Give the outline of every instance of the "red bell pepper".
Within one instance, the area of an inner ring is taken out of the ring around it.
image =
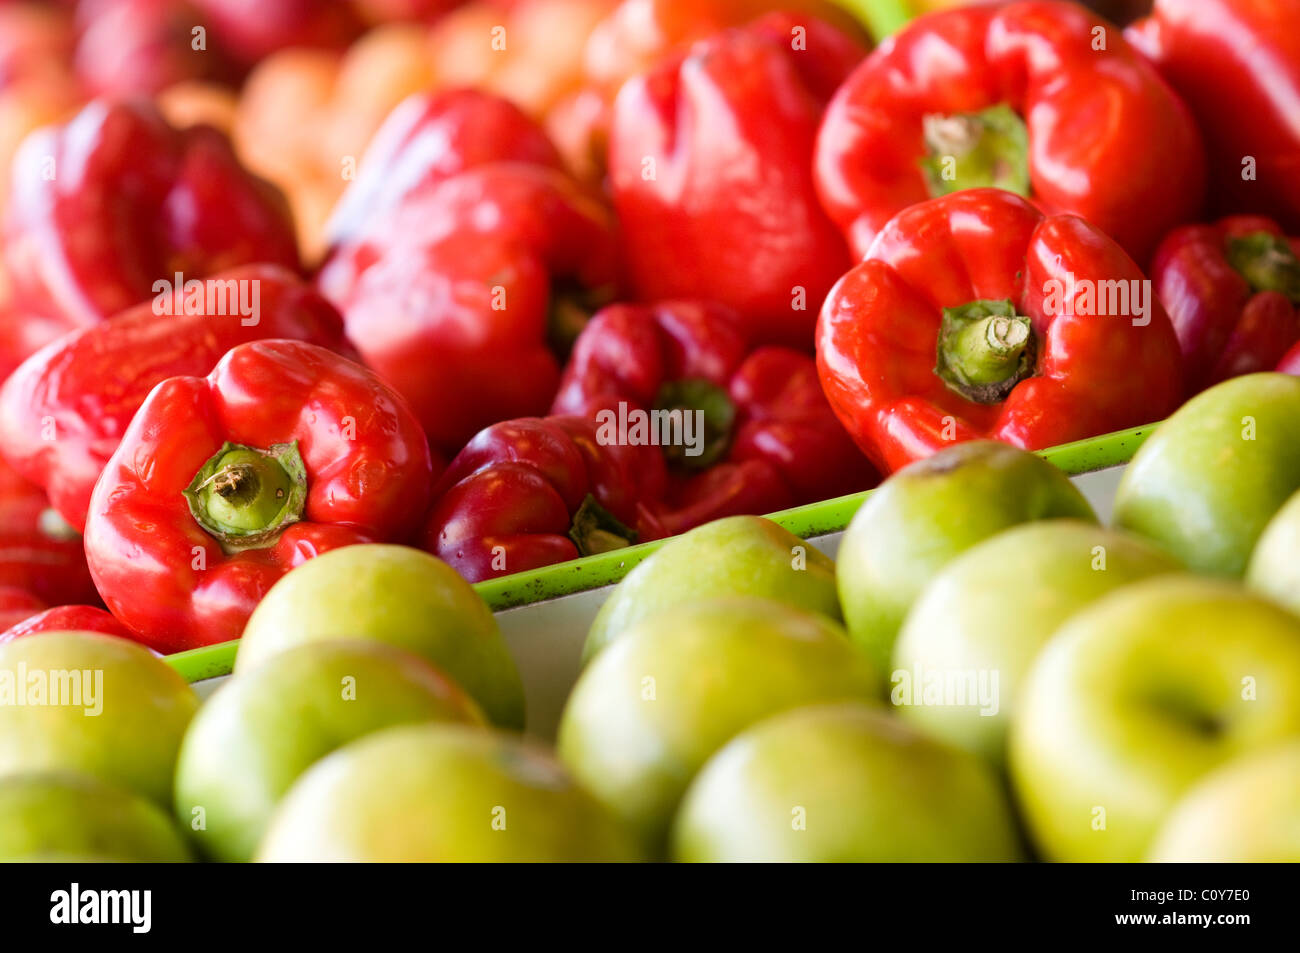
[[[7,464],[0,460],[0,586],[29,593],[36,602],[26,614],[51,604],[72,603],[99,603],[99,597],[88,570],[81,536],[53,511],[43,491],[23,478]]]
[[[368,221],[465,170],[495,162],[517,162],[560,168],[562,159],[542,129],[512,102],[471,88],[410,96],[395,108],[369,143],[356,177],[335,208],[327,229],[331,244],[336,245],[358,236]]]
[[[137,413],[95,487],[86,524],[85,549],[93,577],[110,610],[145,644],[165,653],[237,638],[254,606],[277,579],[294,566],[325,551],[361,541],[401,541],[414,535],[427,508],[434,471],[423,433],[406,403],[368,370],[319,346],[297,341],[269,340],[239,345],[227,353],[208,377],[172,377],[157,386]]]
[[[124,638],[132,638],[130,631],[109,613],[96,607],[83,605],[65,605],[39,611],[16,622],[0,632],[0,644],[28,635],[56,631],[87,631],[98,632]]]
[[[292,338],[346,351],[341,315],[321,296],[292,273],[273,265],[250,265],[180,287],[96,325],[66,335],[29,358],[0,388],[0,443],[6,459],[25,477],[45,489],[61,516],[81,531],[94,484],[136,411],[156,384],[172,376],[205,376],[230,348],[248,341],[269,338]]]
[[[26,620],[36,613],[45,611],[45,603],[29,591],[18,586],[0,585],[0,625],[7,629]]]
[[[1171,319],[1182,350],[1189,393],[1194,393],[1232,376],[1273,369],[1300,337],[1300,241],[1286,237],[1277,222],[1258,216],[1232,216],[1211,225],[1186,225],[1171,232],[1156,250],[1151,271],[1157,295]]]
[[[861,256],[890,217],[911,204],[966,188],[994,185],[1030,197],[1048,214],[1076,213],[1104,230],[1143,264],[1164,232],[1198,214],[1205,192],[1205,151],[1187,108],[1116,27],[1075,3],[1032,0],[943,10],[915,20],[878,49],[848,78],[827,110],[816,148],[816,179],[822,202]]]
[[[660,521],[671,534],[717,518],[744,513],[762,514],[867,488],[875,483],[875,472],[839,423],[822,393],[813,359],[801,352],[771,345],[752,352],[738,316],[721,306],[694,302],[667,302],[655,306],[613,305],[597,313],[579,336],[551,413],[587,415],[597,421],[604,443],[655,441],[669,467],[670,483]]]
[[[663,461],[653,448],[601,444],[594,422],[577,416],[511,419],[494,425],[476,435],[449,466],[434,490],[434,501],[425,531],[424,548],[443,559],[472,582],[558,563],[665,535],[652,510],[663,491]]]
[[[611,192],[623,226],[626,254],[636,291],[643,300],[712,299],[740,312],[754,341],[808,348],[819,302],[849,261],[847,247],[818,205],[810,170],[813,143],[826,101],[866,51],[854,38],[813,17],[778,13],[704,40],[624,85],[613,105],[608,159]]]
[[[1028,449],[1039,449],[1160,419],[1178,405],[1183,392],[1178,341],[1168,318],[1139,269],[1115,242],[1076,215],[1045,216],[1022,198],[1003,190],[975,189],[913,205],[888,222],[871,246],[868,258],[843,277],[826,300],[819,320],[817,360],[823,387],[838,417],[867,454],[887,473],[957,441],[989,437]]]
[[[563,172],[530,163],[496,162],[474,167],[426,189],[416,190],[392,209],[370,219],[357,236],[339,247],[318,276],[318,286],[344,313],[347,333],[366,362],[410,401],[434,448],[452,455],[482,427],[502,420],[545,413],[559,379],[558,351],[571,341],[565,322],[578,321],[613,296],[618,275],[613,217]]]
[[[1292,0],[1155,0],[1153,14],[1125,31],[1132,44],[1147,54],[1191,108],[1205,134],[1214,186],[1212,197],[1219,211],[1256,212],[1275,218],[1293,234],[1300,232],[1300,102],[1300,4]]]
[[[155,295],[154,282],[182,272],[187,279],[200,278],[244,263],[263,262],[298,267],[294,229],[280,193],[239,166],[227,138],[207,125],[175,130],[149,103],[94,101],[66,125],[38,130],[26,139],[14,162],[11,197],[4,221],[4,256],[13,284],[14,308],[62,320],[71,328],[91,325]]]

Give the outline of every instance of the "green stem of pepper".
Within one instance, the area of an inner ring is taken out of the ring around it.
[[[218,540],[227,552],[271,546],[286,527],[301,519],[305,504],[307,487],[305,467],[296,442],[273,445],[265,450],[227,442],[203,465],[183,492],[194,518],[205,531]]]
[[[1019,382],[1033,373],[1036,349],[1031,321],[1026,317],[1017,315],[1012,302],[979,300],[957,308],[944,309],[938,340],[935,371],[950,389],[977,403],[992,404],[1002,401]]]
[[[1282,293],[1294,304],[1300,305],[1300,263],[1286,239],[1266,232],[1256,232],[1229,240],[1227,250],[1228,261],[1245,279],[1254,291],[1276,291]]]

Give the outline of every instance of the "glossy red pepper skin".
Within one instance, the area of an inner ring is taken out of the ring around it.
[[[1205,135],[1214,186],[1211,196],[1220,212],[1256,212],[1277,219],[1291,234],[1300,233],[1300,122],[1295,115],[1300,97],[1300,4],[1293,0],[1155,0],[1153,14],[1125,31],[1132,44],[1147,54],[1191,108]],[[1254,178],[1242,177],[1247,156],[1255,159]]]
[[[176,130],[146,101],[115,102],[96,100],[65,125],[38,130],[25,140],[14,162],[11,198],[4,217],[5,261],[12,280],[14,308],[62,320],[71,328],[91,325],[153,296],[155,281],[183,273],[187,279],[199,278],[252,261],[299,267],[293,226],[280,193],[242,168],[223,134],[205,125]]]
[[[353,181],[336,207],[327,229],[332,246],[355,238],[370,220],[468,169],[496,162],[518,162],[561,169],[561,158],[543,130],[511,101],[472,89],[460,89],[431,94],[415,94],[397,105],[369,143]]]
[[[434,501],[425,530],[423,547],[444,560],[472,582],[551,565],[584,555],[571,533],[583,533],[574,522],[589,496],[634,535],[636,543],[665,535],[652,510],[664,490],[663,460],[653,448],[601,444],[594,422],[577,416],[555,416],[504,421],[482,430],[453,460],[434,490]]]
[[[34,614],[45,611],[46,607],[44,602],[29,591],[18,586],[0,585],[0,625],[7,629],[28,619]]]
[[[909,207],[883,227],[866,260],[846,274],[828,296],[819,319],[817,360],[823,387],[838,416],[860,447],[886,473],[959,441],[989,437],[1028,449],[1039,449],[1160,419],[1178,405],[1183,392],[1180,351],[1169,318],[1151,294],[1145,319],[1127,314],[1086,315],[1084,288],[1100,289],[1102,281],[1145,281],[1141,271],[1115,242],[1080,218],[1068,215],[1046,217],[1019,196],[1000,190],[976,188]],[[1018,315],[1029,317],[1038,351],[1032,374],[996,404],[980,404],[950,389],[934,370],[942,312],[976,300],[1011,300]],[[1075,302],[1078,314],[1054,303],[1054,297]]]
[[[434,470],[422,431],[406,403],[370,371],[323,348],[302,341],[270,340],[243,344],[229,351],[207,377],[172,377],[156,387],[135,416],[94,489],[86,529],[86,554],[96,583],[110,610],[146,645],[167,653],[239,637],[248,615],[269,587],[292,567],[327,550],[357,542],[406,540],[415,535],[427,508]],[[290,524],[264,546],[230,553],[194,518],[183,494],[201,468],[227,441],[261,449],[296,441],[305,468],[306,499],[301,521]]]
[[[561,171],[525,163],[493,163],[470,169],[410,198],[371,222],[359,237],[341,247],[319,275],[318,286],[344,313],[347,333],[366,362],[410,401],[436,450],[451,455],[484,426],[503,420],[545,413],[559,381],[560,365],[551,342],[551,320],[562,292],[597,300],[613,295],[618,276],[613,218],[607,210]]]
[[[1151,274],[1156,293],[1170,317],[1182,350],[1189,393],[1195,393],[1232,376],[1274,369],[1289,349],[1300,339],[1300,312],[1287,295],[1277,290],[1256,290],[1229,260],[1229,242],[1253,235],[1271,235],[1288,242],[1279,223],[1267,218],[1243,215],[1224,218],[1213,224],[1183,226],[1170,233],[1159,246],[1153,259]],[[1290,239],[1290,247],[1300,252],[1300,241]]]
[[[96,605],[100,600],[87,567],[82,538],[53,512],[43,490],[23,478],[4,461],[0,459],[0,587],[28,593],[36,603],[25,602],[9,608],[29,607],[28,615],[50,604],[86,602]]]
[[[17,622],[0,632],[0,644],[23,636],[55,631],[93,631],[124,638],[132,638],[130,631],[109,613],[96,607],[83,605],[64,605],[40,611]]]
[[[866,52],[854,38],[806,14],[770,14],[745,27],[725,31],[668,58],[650,72],[627,81],[613,104],[608,158],[611,193],[621,221],[629,269],[638,297],[647,301],[682,298],[715,300],[741,313],[754,342],[808,348],[819,302],[849,261],[846,245],[818,204],[810,171],[813,142],[824,107],[836,87]]]
[[[294,338],[348,353],[341,316],[319,293],[288,270],[272,265],[250,265],[224,272],[204,282],[203,310],[186,309],[186,289],[176,289],[167,308],[161,308],[158,300],[136,306],[96,325],[70,333],[28,358],[0,389],[0,442],[5,458],[26,478],[44,489],[60,515],[79,531],[83,529],[94,484],[132,418],[155,385],[172,376],[205,376],[226,352],[240,343],[267,338]],[[245,316],[225,298],[212,295],[213,313],[207,313],[208,289],[238,288],[248,304],[256,291],[257,313]]]
[[[700,461],[718,458],[699,467],[677,449],[669,461],[670,484],[660,519],[670,534],[731,514],[762,514],[867,488],[875,484],[876,474],[835,417],[822,392],[814,360],[800,351],[770,345],[751,350],[739,316],[720,305],[676,300],[651,306],[619,304],[607,307],[594,316],[578,338],[551,412],[595,417],[602,412],[647,411],[669,406],[708,413],[701,398],[693,408],[664,398],[672,388],[704,382],[713,388],[715,401],[724,401],[730,421],[710,434],[711,447],[701,447]]]
[[[879,47],[842,85],[826,112],[816,148],[816,182],[825,208],[844,230],[857,254],[864,255],[876,233],[901,209],[932,197],[920,160],[926,153],[923,129],[925,116],[973,113],[1005,103],[1027,123],[1029,185],[1032,199],[1048,214],[1076,213],[1107,232],[1143,265],[1165,231],[1196,216],[1204,199],[1206,173],[1203,144],[1187,109],[1146,60],[1125,41],[1119,29],[1076,4],[1046,0],[953,8],[918,18]],[[1105,40],[1105,50],[1093,49],[1097,36]]]

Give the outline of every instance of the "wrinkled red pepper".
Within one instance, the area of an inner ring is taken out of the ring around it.
[[[579,336],[551,412],[584,415],[596,420],[605,443],[653,439],[669,466],[670,484],[660,521],[671,534],[714,519],[737,514],[762,514],[863,489],[875,484],[875,472],[839,423],[823,395],[813,359],[800,352],[772,345],[751,350],[738,315],[718,305],[681,301],[649,306],[615,304],[597,313]],[[670,426],[645,425],[640,436],[628,425],[650,421],[657,410]],[[675,410],[682,422],[675,432],[672,428]]]
[[[841,421],[867,454],[887,473],[958,441],[989,437],[1031,450],[1043,448],[1161,419],[1178,405],[1183,392],[1178,341],[1169,320],[1141,272],[1117,244],[1098,229],[1072,214],[1046,217],[1021,197],[1002,190],[977,188],[910,206],[882,228],[866,260],[846,274],[827,297],[818,325],[818,366],[824,390]]]
[[[866,51],[855,39],[824,22],[805,15],[776,13],[700,42],[623,85],[613,105],[608,156],[610,189],[623,227],[627,261],[637,293],[644,301],[678,298],[715,300],[740,312],[754,341],[808,348],[820,300],[850,262],[845,244],[818,204],[810,171],[813,143],[826,101]]]
[[[1143,265],[1165,231],[1196,216],[1205,195],[1205,151],[1187,108],[1116,27],[1077,4],[1044,0],[954,8],[918,18],[880,47],[845,81],[827,110],[816,149],[816,180],[823,203],[861,256],[890,217],[912,204],[965,188],[995,185],[1032,198],[1047,214],[1076,213],[1110,234]]]
[[[434,472],[424,436],[406,403],[367,369],[314,344],[272,339],[240,345],[228,352],[208,377],[172,377],[157,386],[139,410],[94,488],[84,542],[93,578],[110,610],[145,644],[165,653],[238,638],[249,614],[270,586],[289,569],[322,552],[357,542],[406,540],[414,535],[427,508]]]
[[[1152,15],[1126,30],[1130,42],[1147,54],[1191,108],[1205,134],[1214,185],[1211,196],[1220,211],[1253,211],[1278,219],[1292,234],[1300,232],[1300,93],[1300,4],[1290,0],[1156,0]]]
[[[394,151],[389,163],[402,194],[392,206],[370,217],[335,250],[318,277],[318,287],[343,311],[348,335],[366,362],[410,401],[434,448],[451,455],[486,424],[545,412],[560,377],[557,355],[576,332],[566,328],[614,296],[618,274],[613,215],[566,174],[548,166],[518,161],[487,161],[445,178],[444,170],[470,160],[444,155],[436,148],[442,137],[398,130],[407,145]],[[464,137],[481,158],[491,152],[478,133]],[[521,145],[501,141],[501,150],[516,156]],[[473,114],[460,109],[458,122]]]
[[[65,605],[39,611],[20,620],[0,631],[0,644],[28,635],[56,631],[87,631],[98,632],[124,638],[132,638],[130,631],[109,613],[96,607],[83,605]]]
[[[601,444],[593,421],[574,416],[510,419],[479,432],[452,462],[436,487],[423,547],[444,560],[471,582],[542,567],[665,535],[652,510],[664,490],[663,460],[653,448]]]
[[[75,529],[83,530],[92,487],[134,415],[155,385],[172,376],[205,376],[231,347],[251,340],[286,337],[347,351],[341,315],[319,294],[291,272],[273,265],[250,265],[181,287],[93,326],[66,335],[29,358],[0,388],[0,445],[9,464],[48,493],[52,504]]]
[[[81,536],[52,510],[43,491],[23,478],[7,464],[0,460],[0,586],[29,593],[35,602],[10,607],[30,606],[27,615],[50,604],[73,603],[99,603],[99,597],[88,570]]]
[[[274,188],[241,168],[226,137],[208,126],[173,129],[147,101],[113,102],[93,101],[66,125],[38,130],[26,139],[14,162],[11,197],[4,220],[4,258],[12,279],[14,309],[63,320],[69,328],[88,326],[154,296],[156,282],[183,272],[186,279],[199,278],[248,262],[265,262],[297,269],[299,263],[293,226],[282,197]]]
[[[1182,350],[1189,393],[1194,393],[1232,376],[1273,369],[1300,337],[1300,240],[1286,238],[1278,222],[1258,216],[1231,216],[1210,225],[1186,225],[1171,232],[1156,250],[1151,271],[1155,290],[1171,320]]]

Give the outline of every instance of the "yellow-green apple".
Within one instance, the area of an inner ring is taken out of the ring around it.
[[[1147,859],[1158,862],[1249,862],[1300,863],[1300,738],[1273,748],[1245,755],[1206,776],[1176,803],[1155,837]]]
[[[1260,373],[1234,378],[1200,393],[1169,417],[1139,450],[1126,469],[1115,498],[1115,524],[1150,537],[1194,570],[1240,578],[1259,536],[1281,506],[1300,486],[1300,378],[1278,373]]]
[[[607,862],[643,860],[633,838],[542,748],[503,733],[463,726],[430,724],[389,728],[339,749],[305,772],[281,801],[258,851],[258,860],[274,862],[549,862]]]
[[[91,776],[67,772],[16,775],[0,778],[0,862],[99,860],[117,862],[185,862],[192,859],[184,839],[165,812],[149,800],[107,784]]]
[[[1064,473],[1034,454],[994,441],[974,441],[954,446],[899,470],[870,495],[847,527],[837,557],[838,589],[850,638],[864,647],[884,670],[889,664],[895,639],[912,604],[940,569],[966,549],[1008,528],[1037,519],[1068,518],[1097,522],[1091,506]]]
[[[646,616],[608,645],[583,672],[566,705],[559,728],[558,747],[561,758],[588,789],[635,830],[651,851],[662,851],[671,817],[690,780],[710,756],[738,733],[766,716],[813,702],[876,698],[882,678],[869,659],[847,640],[842,628],[823,615],[752,596],[698,602]]]
[[[737,516],[717,520],[694,529],[665,543],[657,552],[631,570],[603,604],[590,629],[583,655],[585,663],[644,617],[691,601],[728,596],[760,596],[819,613],[838,621],[841,617],[835,586],[835,564],[829,557],[772,521],[757,516]]]
[[[0,644],[0,776],[47,771],[84,772],[170,808],[174,767],[183,732],[200,704],[193,690],[169,665],[136,642],[94,632],[51,632],[32,635]]]
[[[351,640],[306,644],[279,653],[221,687],[201,709],[186,733],[177,766],[175,813],[205,855],[223,861],[249,861],[278,802],[301,773],[325,755],[374,731],[401,724],[438,720],[483,725],[483,716],[465,691],[425,659],[384,643]]]
[[[999,763],[1003,762],[1007,726],[1016,708],[1021,680],[1043,645],[1070,616],[1108,592],[1150,576],[1177,571],[1175,560],[1144,539],[1076,520],[1050,520],[1012,528],[970,548],[947,565],[924,590],[907,617],[895,647],[891,677],[891,700],[903,716],[933,735]]]
[[[250,617],[240,643],[235,670],[238,675],[251,670],[275,653],[300,644],[343,638],[357,638],[384,642],[420,655],[447,673],[471,695],[493,723],[506,728],[523,728],[525,706],[521,679],[492,613],[471,586],[447,564],[428,553],[398,545],[364,544],[334,550],[306,562],[285,575],[271,588]]]
[[[943,862],[1016,861],[1022,854],[1005,790],[995,771],[976,756],[931,739],[872,704],[838,703],[805,707],[771,717],[735,737],[706,763],[686,793],[671,830],[672,856],[681,862]]]
[[[1010,731],[1009,768],[1024,820],[1041,853],[1050,860],[1135,862],[1145,856],[1155,832],[1179,797],[1210,771],[1236,757],[1300,735],[1300,619],[1231,581],[1174,575],[1139,582],[1108,595],[1067,622],[1042,651],[1026,677]]]
[[[1246,584],[1300,615],[1300,491],[1291,496],[1266,525],[1251,554],[1246,573]]]

